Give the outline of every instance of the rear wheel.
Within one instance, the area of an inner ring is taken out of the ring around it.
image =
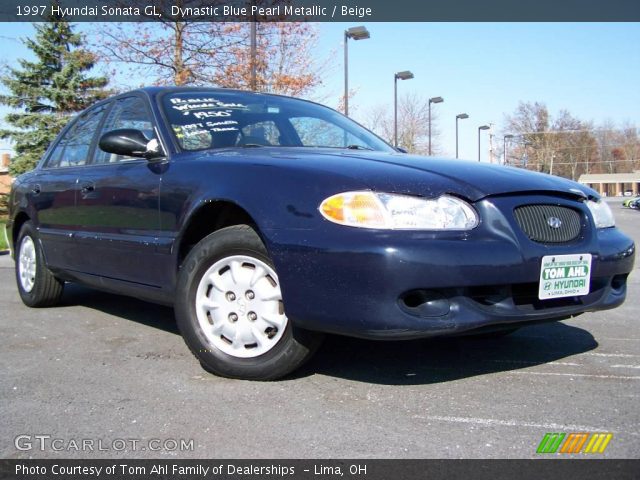
[[[44,259],[37,236],[37,231],[30,222],[26,222],[22,227],[18,235],[15,267],[17,287],[23,303],[31,307],[41,307],[52,306],[58,303],[63,293],[64,282],[56,278],[45,265]]]
[[[273,380],[290,373],[310,357],[320,344],[321,335],[294,327],[286,316],[278,276],[262,242],[254,230],[247,225],[223,228],[207,236],[194,247],[185,260],[179,274],[175,311],[178,325],[187,344],[206,370],[221,376],[258,380]]]

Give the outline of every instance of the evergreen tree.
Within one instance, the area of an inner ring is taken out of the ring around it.
[[[106,77],[89,77],[88,72],[94,66],[95,56],[83,47],[83,37],[74,31],[68,22],[53,19],[46,23],[34,24],[35,38],[22,40],[24,44],[32,51],[35,57],[35,61],[19,60],[20,68],[10,68],[6,75],[0,76],[0,80],[8,93],[0,96],[0,103],[19,111],[6,115],[5,120],[10,127],[6,129],[0,129],[0,138],[9,138],[14,144],[15,156],[10,166],[10,171],[14,176],[34,168],[48,146],[68,121],[73,113],[80,111],[98,100],[105,98],[109,94],[104,88],[107,83]]]

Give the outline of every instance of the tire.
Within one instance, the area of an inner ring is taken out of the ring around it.
[[[30,307],[46,307],[58,304],[64,290],[64,282],[55,277],[46,266],[40,243],[37,235],[37,231],[30,222],[26,222],[20,230],[16,244],[16,259],[15,264],[16,282],[20,296],[24,304]]]
[[[264,245],[254,230],[245,224],[219,230],[202,239],[189,253],[179,270],[175,307],[176,320],[180,331],[187,345],[206,370],[219,376],[251,380],[274,380],[284,376],[301,366],[318,348],[322,339],[321,334],[296,328],[285,314],[277,275]]]

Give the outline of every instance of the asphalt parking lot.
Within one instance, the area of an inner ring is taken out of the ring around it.
[[[203,371],[178,335],[171,309],[74,286],[65,290],[63,307],[32,310],[20,303],[13,276],[13,263],[7,254],[0,256],[0,405],[0,458],[422,458],[532,458],[545,432],[613,432],[613,438],[603,456],[611,458],[640,458],[640,278],[637,267],[630,277],[627,303],[615,310],[583,315],[570,321],[525,328],[501,340],[458,339],[381,343],[329,336],[317,356],[292,378],[270,384],[217,378]],[[610,200],[620,228],[640,243],[640,212],[622,209],[620,199]],[[193,450],[178,452],[171,444],[157,452],[145,447],[149,439],[193,439]],[[73,442],[102,439],[107,450],[76,451]],[[41,452],[35,434],[61,439],[59,452],[47,447]],[[18,435],[29,435],[34,448],[20,451],[13,444]],[[139,439],[135,452],[129,441],[123,450],[113,439]]]

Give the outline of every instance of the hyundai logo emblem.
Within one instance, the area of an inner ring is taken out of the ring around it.
[[[562,224],[562,222],[559,218],[555,217],[551,217],[547,218],[547,223],[551,228],[556,229],[560,228]]]

